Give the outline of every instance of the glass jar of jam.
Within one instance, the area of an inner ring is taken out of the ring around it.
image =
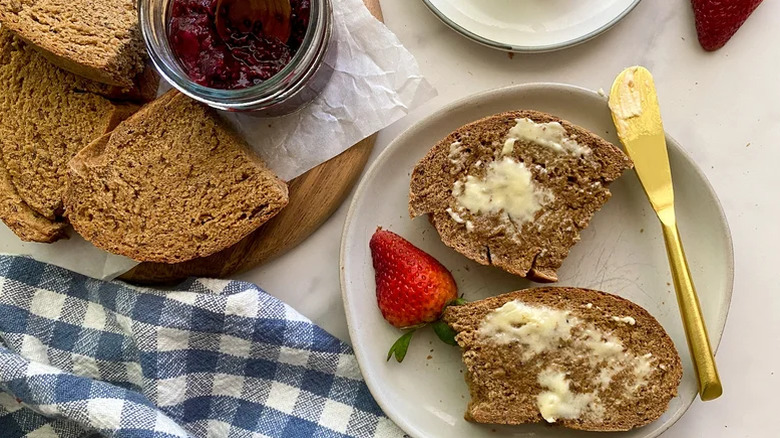
[[[293,112],[310,102],[322,91],[331,75],[336,48],[333,32],[331,0],[291,0],[290,37],[286,42],[263,34],[260,22],[250,26],[250,20],[240,23],[222,22],[223,29],[217,30],[215,17],[217,0],[139,0],[139,14],[143,36],[151,60],[163,78],[180,91],[194,99],[220,110],[250,112],[260,115],[281,115]]]

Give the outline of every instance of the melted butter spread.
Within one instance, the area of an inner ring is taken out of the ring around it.
[[[636,320],[632,317],[628,316],[620,317],[616,316],[612,316],[611,319],[618,322],[622,322],[633,326],[634,325],[636,324]]]
[[[462,150],[462,142],[456,141],[452,143],[451,142],[450,146],[448,158],[453,164],[457,164],[461,160]]]
[[[470,175],[466,177],[465,181],[455,181],[452,193],[456,200],[459,211],[466,210],[474,215],[506,213],[511,221],[518,225],[531,221],[544,204],[550,201],[553,195],[547,191],[536,187],[531,173],[523,164],[509,157],[505,157],[498,161],[491,162],[487,167],[485,176],[480,178]]]
[[[557,348],[560,342],[571,339],[571,331],[575,324],[576,319],[570,317],[570,312],[543,307],[533,307],[515,299],[488,314],[480,327],[479,332],[481,336],[489,338],[494,342],[501,344],[506,344],[518,342],[524,346],[523,359],[528,360],[534,356],[550,349]]]
[[[536,213],[547,203],[555,199],[551,191],[535,187],[532,173],[524,164],[511,157],[518,141],[536,144],[550,149],[557,153],[580,156],[591,152],[589,148],[578,143],[573,136],[569,136],[563,126],[559,122],[538,123],[528,118],[517,118],[514,125],[509,131],[503,144],[497,141],[492,144],[496,149],[496,160],[486,165],[486,175],[481,178],[470,175],[454,182],[452,193],[458,204],[446,211],[455,222],[466,225],[467,231],[471,232],[475,228],[473,222],[466,217],[469,211],[471,215],[492,214],[499,213],[502,226],[512,234],[516,234],[512,224],[518,228],[523,224],[533,220]],[[464,148],[461,140],[450,143],[448,159],[450,163],[450,173],[454,175],[465,169]],[[478,168],[482,163],[480,159],[473,167]],[[537,166],[540,173],[547,170]]]
[[[538,374],[538,381],[543,390],[537,396],[537,406],[547,422],[554,422],[560,419],[587,418],[598,420],[604,415],[604,408],[599,398],[600,391],[609,388],[618,374],[627,370],[632,377],[625,380],[623,390],[628,396],[646,384],[657,365],[651,353],[639,356],[627,349],[619,337],[573,315],[571,311],[527,304],[514,299],[487,314],[476,333],[484,339],[502,345],[517,344],[521,361],[525,363],[544,353],[559,355],[564,360],[556,363],[570,363],[585,358],[585,366],[589,367],[588,375],[592,376],[592,385],[597,389],[586,393],[576,393],[571,390],[566,371],[558,365],[548,367]]]
[[[532,143],[549,148],[558,153],[568,153],[576,156],[580,156],[589,153],[590,149],[580,144],[572,138],[568,136],[564,127],[559,122],[537,123],[530,119],[526,118],[515,119],[516,125],[509,130],[507,137],[507,141],[511,139],[523,141]],[[506,144],[504,150],[507,150]]]
[[[537,397],[537,405],[544,419],[552,424],[559,419],[570,419],[579,418],[587,409],[598,410],[596,397],[593,393],[578,394],[571,391],[570,386],[570,382],[564,373],[551,368],[547,368],[538,375],[538,382],[544,390]]]

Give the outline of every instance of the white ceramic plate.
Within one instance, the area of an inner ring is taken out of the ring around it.
[[[461,291],[469,301],[532,286],[528,281],[470,261],[442,244],[435,230],[424,217],[411,220],[407,214],[408,188],[411,169],[433,144],[462,125],[488,115],[512,109],[533,109],[549,112],[587,128],[618,145],[605,98],[589,90],[560,84],[527,84],[483,93],[454,103],[414,125],[386,148],[363,178],[348,213],[341,248],[342,290],[351,339],[363,374],[374,397],[390,418],[413,437],[584,437],[592,434],[539,425],[503,427],[467,423],[463,418],[468,398],[459,349],[441,343],[428,327],[415,335],[404,363],[385,362],[387,351],[401,333],[384,321],[376,305],[374,276],[368,242],[378,225],[398,233],[440,260],[453,274]],[[611,433],[611,437],[655,438],[682,416],[697,394],[697,385],[677,307],[660,228],[633,170],[611,185],[612,199],[598,212],[559,271],[559,284],[598,289],[621,295],[643,306],[660,321],[674,341],[683,359],[684,373],[678,396],[672,400],[668,410],[658,421],[628,433]],[[679,224],[713,345],[719,345],[731,298],[733,279],[733,253],[729,229],[717,198],[702,172],[673,139],[667,136],[677,202]]]
[[[632,10],[641,0],[424,0],[425,4],[446,24],[463,35],[477,42],[494,48],[518,52],[551,51],[575,45],[591,39],[610,28]]]

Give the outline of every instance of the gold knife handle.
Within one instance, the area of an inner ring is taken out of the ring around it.
[[[676,220],[662,220],[662,226],[673,279],[685,333],[699,382],[699,393],[702,401],[714,400],[722,394],[722,388],[701,310],[699,300],[695,290],[677,226]]]

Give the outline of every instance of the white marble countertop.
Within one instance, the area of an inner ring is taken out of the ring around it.
[[[717,356],[725,391],[722,398],[709,403],[695,402],[690,411],[663,437],[777,437],[774,417],[780,413],[780,292],[772,273],[780,263],[778,221],[780,214],[780,103],[780,49],[780,1],[765,1],[725,48],[711,54],[702,50],[697,42],[692,11],[687,1],[645,1],[607,33],[580,46],[554,53],[510,56],[469,42],[445,26],[418,1],[384,1],[382,5],[386,23],[417,58],[426,77],[438,90],[439,96],[380,133],[372,159],[409,125],[451,101],[487,89],[528,82],[564,82],[595,89],[608,89],[615,75],[625,67],[642,63],[654,73],[666,128],[698,162],[721,198],[733,235],[736,265],[733,301],[725,331]],[[347,201],[325,225],[299,247],[267,265],[241,276],[279,297],[335,335],[349,341],[340,293],[338,260],[341,233],[348,205]]]

